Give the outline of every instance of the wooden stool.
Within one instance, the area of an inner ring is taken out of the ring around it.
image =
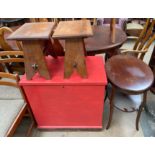
[[[113,111],[114,105],[115,107],[114,103],[113,103],[116,92],[116,90],[118,90],[125,94],[135,95],[139,94],[143,94],[143,100],[138,109],[137,108],[138,112],[136,120],[136,129],[139,130],[139,126],[138,126],[141,113],[143,108],[144,108],[146,101],[147,90],[151,87],[152,84],[154,79],[153,74],[150,68],[142,61],[132,56],[126,55],[116,55],[118,56],[114,56],[108,60],[107,61],[105,65],[107,76],[109,80],[112,85],[112,90],[110,98],[110,108],[109,121],[107,126],[107,130],[109,128],[112,120]]]
[[[85,52],[86,54],[84,43],[84,38],[87,37],[92,36],[93,34],[90,22],[89,20],[80,20],[76,21],[60,21],[53,35],[53,38],[56,39],[65,39],[65,62],[64,66],[65,66],[64,76],[65,78],[69,78],[73,72],[74,68],[75,68],[82,78],[87,78],[87,71],[85,61]]]
[[[13,40],[17,40],[22,41],[24,53],[25,63],[25,68],[26,76],[28,80],[31,80],[34,75],[36,71],[38,71],[40,75],[46,78],[46,79],[50,79],[50,75],[48,71],[43,53],[43,51],[45,47],[45,42],[50,40],[50,37],[53,30],[55,26],[55,23],[51,22],[42,22],[38,23],[27,23],[22,26],[14,32],[8,37],[8,39]]]

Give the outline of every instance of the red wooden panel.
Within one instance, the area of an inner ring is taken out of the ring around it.
[[[43,128],[102,128],[102,116],[103,112],[104,92],[104,87],[102,86],[24,86],[24,89],[30,102],[31,107],[37,121],[38,125],[38,127]]]
[[[75,72],[70,79],[63,79],[63,58],[59,58],[58,60],[51,59],[51,57],[47,59],[49,65],[49,69],[51,69],[54,76],[52,80],[46,80],[40,77],[36,74],[33,80],[26,80],[25,76],[21,79],[20,83],[23,87],[37,122],[39,128],[102,128],[102,120],[104,104],[104,94],[105,86],[107,82],[105,73],[104,68],[103,59],[100,57],[88,57],[86,61],[87,63],[88,71],[89,75],[88,79],[83,79]]]

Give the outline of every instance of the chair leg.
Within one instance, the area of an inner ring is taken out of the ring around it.
[[[35,126],[35,123],[32,119],[32,122],[30,126],[27,131],[26,136],[26,137],[30,137],[32,133],[32,131]]]
[[[147,91],[145,91],[143,95],[143,100],[139,108],[138,113],[136,119],[136,129],[138,132],[139,128],[139,122],[141,114],[142,111],[145,106],[146,102],[147,95]]]
[[[114,106],[113,103],[113,101],[115,93],[115,88],[116,87],[112,86],[112,90],[110,98],[110,110],[108,123],[106,129],[109,129],[112,119]]]
[[[5,70],[2,64],[0,64],[0,72],[5,72]]]
[[[108,96],[107,85],[105,88],[105,93],[104,102],[105,102]]]
[[[30,117],[32,122],[31,123],[26,133],[26,136],[29,137],[31,136],[32,132],[32,131],[36,125],[36,122],[32,113],[31,109],[30,109],[28,105],[27,109],[29,116]]]

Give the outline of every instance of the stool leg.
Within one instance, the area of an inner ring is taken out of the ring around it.
[[[109,129],[112,119],[114,106],[113,103],[114,96],[115,94],[115,88],[116,87],[112,86],[112,90],[110,98],[110,111],[108,123],[106,129]]]
[[[105,102],[108,96],[108,94],[107,85],[105,88],[105,93],[104,102]]]
[[[138,113],[136,119],[136,129],[138,132],[139,128],[139,122],[141,114],[142,111],[145,106],[146,102],[147,95],[147,91],[145,92],[144,92],[143,96],[143,100],[139,108]]]

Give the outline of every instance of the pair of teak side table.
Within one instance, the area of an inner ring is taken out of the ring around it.
[[[104,66],[103,57],[85,57],[85,48],[83,39],[86,37],[91,37],[93,34],[89,20],[81,20],[79,21],[68,21],[60,22],[57,26],[54,22],[34,23],[26,23],[8,37],[8,39],[17,40],[22,41],[23,45],[25,62],[25,75],[21,78],[20,83],[24,90],[37,123],[38,128],[75,128],[102,128],[103,121],[104,97],[105,86],[107,82]],[[50,56],[45,57],[43,53],[46,43],[52,38],[57,39],[65,39],[65,57],[54,58]]]

